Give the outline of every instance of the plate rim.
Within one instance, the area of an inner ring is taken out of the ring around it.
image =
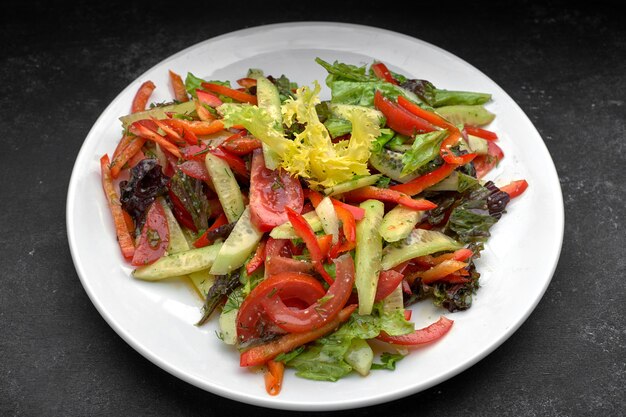
[[[240,29],[214,36],[193,44],[161,60],[136,77],[112,99],[94,122],[82,143],[73,165],[66,198],[66,231],[72,260],[78,276],[91,302],[105,321],[124,341],[140,354],[151,362],[172,375],[200,389],[225,398],[255,406],[275,409],[328,411],[354,409],[393,401],[431,388],[463,372],[488,356],[512,336],[527,320],[542,299],[554,276],[563,246],[565,210],[558,174],[551,155],[541,134],[516,101],[494,81],[479,69],[458,56],[438,46],[410,35],[375,26],[345,22],[319,21],[293,21],[258,25]],[[554,219],[557,224],[559,233],[555,257],[540,292],[517,322],[500,335],[496,341],[460,366],[456,367],[425,383],[367,399],[327,402],[317,406],[288,401],[276,401],[275,397],[269,397],[265,400],[249,394],[209,384],[182,371],[152,352],[118,324],[106,310],[93,288],[85,277],[86,273],[79,261],[78,249],[73,239],[75,226],[72,220],[77,179],[80,173],[78,169],[79,161],[86,158],[87,140],[110,111],[113,106],[124,98],[137,82],[151,72],[182,55],[211,43],[265,29],[297,27],[304,26],[326,26],[352,28],[368,31],[380,32],[421,44],[448,56],[468,66],[492,83],[510,100],[518,114],[525,118],[539,138],[552,164],[551,169],[557,181],[559,206],[556,211],[558,218]]]

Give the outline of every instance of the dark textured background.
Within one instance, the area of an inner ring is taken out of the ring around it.
[[[249,6],[239,2],[101,2],[88,5],[36,2],[5,4],[0,14],[0,248],[0,415],[40,416],[47,415],[286,415],[292,413],[262,409],[220,398],[181,381],[149,362],[125,343],[104,321],[86,296],[73,266],[66,239],[65,200],[73,161],[92,124],[109,103],[131,81],[164,58],[192,44],[237,29],[275,22],[311,20],[341,21],[381,27],[417,37],[445,49],[473,64],[506,90],[528,115],[546,141],[560,176],[566,211],[566,224],[562,255],[550,287],[532,315],[510,339],[485,359],[459,375],[424,392],[388,404],[326,415],[456,416],[461,415],[499,416],[624,415],[626,382],[625,257],[626,176],[622,165],[626,160],[626,29],[615,2],[598,1],[585,5],[521,2],[492,5],[482,2],[423,2],[411,9],[391,1],[375,6],[357,2],[327,5],[322,2],[258,2]]]

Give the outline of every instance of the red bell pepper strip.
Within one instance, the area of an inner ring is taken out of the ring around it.
[[[400,184],[392,186],[389,189],[404,193],[410,196],[414,196],[420,193],[427,188],[433,186],[449,176],[459,165],[444,163],[443,165],[436,169],[404,184]],[[466,163],[471,161],[475,156],[475,154],[468,154],[468,160]]]
[[[386,118],[388,126],[398,133],[410,136],[420,133],[428,132],[436,130],[435,126],[423,119],[413,114],[384,97],[381,92],[377,90],[375,93],[374,102],[375,107],[382,112]]]
[[[381,62],[377,62],[372,64],[371,68],[376,76],[381,79],[395,85],[398,85],[398,83],[393,77],[391,73],[385,64]]]
[[[146,215],[146,219],[139,238],[131,264],[135,266],[147,265],[153,263],[165,254],[169,243],[169,229],[167,220],[164,209],[156,199],[151,205]]]
[[[113,161],[136,136],[132,135],[123,135],[119,142],[118,143],[110,159]]]
[[[173,89],[174,95],[175,100],[179,102],[185,102],[190,101],[183,81],[180,75],[176,73],[169,69],[169,77],[172,89]]]
[[[244,367],[264,364],[273,359],[281,353],[289,352],[298,347],[315,340],[335,330],[339,325],[348,320],[351,315],[357,307],[356,305],[351,305],[342,309],[335,319],[316,329],[305,333],[293,333],[285,335],[269,343],[254,347],[242,353],[240,357],[240,366]]]
[[[351,295],[354,282],[354,262],[351,256],[347,254],[335,259],[336,273],[336,278],[324,296],[306,308],[301,310],[292,309],[286,306],[280,296],[271,295],[266,298],[263,305],[268,316],[277,326],[290,333],[299,333],[308,332],[334,319],[345,305]]]
[[[112,177],[117,178],[127,162],[131,161],[134,156],[141,151],[141,149],[145,143],[147,139],[140,137],[134,136],[128,144],[118,155],[114,157],[110,167],[110,172]]]
[[[341,253],[349,251],[356,247],[356,221],[351,211],[350,211],[342,206],[334,205],[335,211],[339,220],[342,222],[342,232],[340,238],[336,244],[332,247],[329,255],[331,259],[336,258]]]
[[[221,95],[229,97],[236,100],[240,102],[244,102],[257,105],[257,97],[253,95],[230,88],[229,87],[217,84],[205,82],[201,84],[202,88]]]
[[[316,270],[330,286],[331,284],[332,286],[333,280],[323,266],[324,257],[314,232],[306,220],[298,213],[289,207],[285,207],[287,212],[288,218],[298,236],[304,241],[311,256],[313,264]]]
[[[503,191],[509,194],[510,198],[514,198],[520,195],[528,188],[528,184],[526,180],[517,180],[510,183],[502,187],[499,187],[501,191]]]
[[[186,146],[187,142],[180,133],[176,129],[172,127],[168,120],[160,120],[151,116],[151,120],[166,134],[166,138],[168,139],[177,146]]]
[[[449,134],[444,140],[441,145],[440,154],[447,163],[461,165],[465,163],[463,157],[454,155],[450,148],[458,143],[458,142],[462,137],[460,130],[455,126],[433,112],[428,111],[413,103],[402,96],[398,96],[398,105],[412,114],[425,120],[433,124],[438,127],[448,129]]]
[[[499,139],[496,133],[476,126],[464,125],[464,129],[466,133],[471,135],[490,141],[494,141]]]
[[[108,155],[104,154],[100,160],[102,184],[113,219],[114,223],[118,242],[122,253],[125,259],[129,260],[133,258],[135,250],[134,242],[128,230],[119,198],[114,188],[113,181],[111,176],[109,167],[110,163]]]
[[[228,224],[227,216],[222,212],[215,220],[209,228],[193,243],[194,247],[199,248],[207,246],[213,243],[207,238],[208,232],[212,231],[223,225]]]
[[[324,198],[322,194],[316,191],[310,189],[306,189],[305,192],[305,197],[309,199],[314,208],[318,208],[317,207],[322,200]]]
[[[303,301],[308,305],[315,303],[318,299],[322,298],[326,292],[321,282],[310,275],[294,272],[284,272],[266,278],[257,285],[244,300],[241,305],[236,318],[237,337],[240,342],[245,342],[258,337],[261,335],[261,330],[267,325],[263,306],[266,300],[270,296],[276,296],[285,300],[293,298],[297,298]]]
[[[282,362],[271,360],[267,361],[267,370],[264,376],[266,390],[269,395],[275,396],[279,394],[281,390],[284,374],[285,364]]]
[[[253,256],[247,264],[246,267],[246,271],[248,275],[253,274],[260,266],[264,265],[266,254],[265,247],[266,249],[266,240],[262,240],[258,245]]]
[[[152,81],[146,81],[140,86],[133,99],[131,106],[131,113],[135,113],[145,111],[147,103],[153,91],[156,87]]]
[[[413,199],[409,196],[397,190],[380,188],[373,186],[365,186],[344,194],[344,197],[348,200],[363,201],[369,199],[374,199],[385,202],[396,203],[415,210],[430,210],[436,208],[437,205],[427,200],[422,199],[418,200]]]
[[[319,246],[322,253],[322,259],[326,260],[328,257],[331,249],[333,236],[331,235],[323,235],[316,238]]]
[[[137,136],[143,137],[154,142],[159,144],[163,148],[172,154],[180,158],[182,156],[178,148],[164,137],[160,135],[155,131],[150,129],[143,124],[139,122],[134,122],[129,126],[129,131]]]
[[[391,270],[380,271],[375,297],[375,302],[382,300],[391,294],[401,283],[404,277],[403,274],[391,269]]]
[[[205,104],[211,107],[215,108],[223,104],[222,100],[221,100],[215,95],[207,91],[197,89],[196,92],[198,99],[198,100],[201,104]]]
[[[416,330],[412,333],[405,335],[395,336],[391,336],[382,331],[377,338],[388,343],[410,347],[419,346],[433,342],[439,339],[448,333],[454,322],[446,317],[442,315],[438,321],[424,328]]]

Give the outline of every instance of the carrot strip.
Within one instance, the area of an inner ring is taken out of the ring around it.
[[[190,101],[186,91],[184,83],[180,75],[170,70],[169,69],[169,74],[171,85],[173,89],[175,99],[180,102],[185,102]]]
[[[146,81],[141,85],[133,99],[131,106],[131,113],[135,113],[140,112],[145,110],[148,101],[153,91],[156,87],[152,81]]]
[[[308,332],[300,333],[290,333],[285,335],[266,344],[255,346],[242,353],[240,357],[240,366],[244,367],[264,364],[273,359],[279,354],[288,352],[300,346],[315,340],[331,332],[348,319],[356,308],[356,305],[350,305],[341,310],[336,318],[330,321],[324,325]]]
[[[266,390],[270,395],[274,396],[279,394],[281,390],[284,375],[284,371],[285,367],[283,362],[278,362],[273,360],[269,360],[267,364],[267,370],[265,374],[265,382]]]
[[[110,173],[113,178],[117,178],[125,165],[129,161],[139,152],[147,140],[143,137],[135,136],[119,154],[115,157],[110,165]]]
[[[118,241],[121,250],[124,257],[129,260],[133,258],[135,250],[134,243],[128,229],[119,198],[114,188],[113,182],[109,167],[110,163],[109,157],[106,153],[100,160],[102,183],[103,187],[114,222]]]

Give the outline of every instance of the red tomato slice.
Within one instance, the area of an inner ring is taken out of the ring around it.
[[[482,178],[489,172],[496,167],[498,163],[504,156],[504,154],[502,150],[497,144],[492,141],[488,141],[488,155],[480,155],[475,158],[473,162],[476,173],[477,178]]]
[[[302,211],[304,200],[302,187],[298,179],[290,176],[288,172],[281,169],[271,170],[266,168],[261,148],[253,151],[250,184],[250,200],[251,220],[259,230],[264,232],[269,231],[273,228],[288,221],[286,208],[290,208],[298,213]]]
[[[140,266],[152,263],[164,255],[169,243],[169,229],[164,209],[158,201],[155,201],[150,207],[146,215],[146,220],[133,257],[131,264],[135,266]]]
[[[438,321],[424,328],[416,330],[412,333],[405,335],[395,336],[391,336],[384,332],[381,332],[377,338],[388,343],[389,343],[411,347],[412,346],[417,346],[433,342],[441,338],[449,331],[453,324],[453,321],[442,315]]]
[[[282,300],[283,296],[271,294],[264,298],[263,305],[268,316],[277,326],[290,333],[298,333],[307,332],[320,327],[335,318],[346,304],[351,294],[354,281],[354,261],[348,253],[335,260],[336,272],[336,278],[324,296],[319,298],[305,309],[299,310],[288,308]]]
[[[240,308],[236,319],[238,341],[243,342],[259,337],[267,324],[263,314],[263,305],[268,296],[274,295],[278,298],[285,299],[290,299],[297,298],[309,305],[314,303],[325,295],[326,292],[320,281],[307,274],[291,272],[284,272],[267,278],[257,285],[245,299]]]
[[[400,284],[404,278],[403,274],[392,269],[392,270],[380,271],[375,298],[375,301],[379,301],[385,298],[391,294]]]

